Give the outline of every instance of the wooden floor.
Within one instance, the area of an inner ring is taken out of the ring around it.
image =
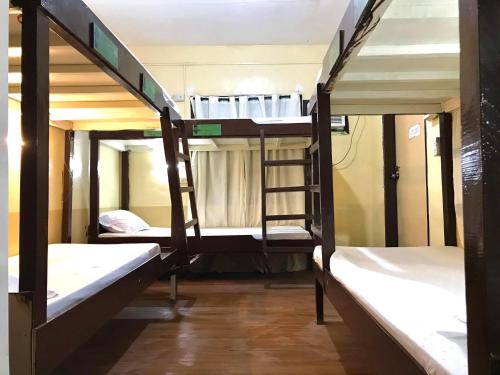
[[[254,275],[239,276],[235,275],[194,277],[179,282],[179,297],[175,306],[167,301],[168,282],[159,282],[154,285],[109,323],[90,341],[66,361],[56,373],[61,374],[230,374],[271,374],[275,375],[308,374],[370,374],[359,348],[353,341],[348,330],[329,304],[326,309],[327,326],[315,325],[313,277],[309,272],[268,276]]]

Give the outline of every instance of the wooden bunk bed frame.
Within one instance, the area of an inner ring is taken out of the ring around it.
[[[180,117],[158,83],[153,79],[142,65],[81,0],[17,0],[10,3],[22,9],[22,101],[21,105],[23,146],[21,161],[20,247],[19,292],[9,294],[10,326],[10,368],[12,374],[49,374],[67,356],[141,292],[161,276],[174,272],[178,265],[184,265],[187,255],[182,252],[181,246],[167,254],[160,254],[147,261],[100,291],[54,318],[47,320],[48,226],[49,105],[49,27],[154,111],[161,114],[163,119],[178,121]],[[116,50],[117,65],[93,48],[92,32],[97,30],[103,33]],[[69,242],[71,225],[65,227],[63,237]],[[67,133],[66,144],[72,145],[73,133]],[[65,210],[66,223],[70,223],[71,211]],[[68,148],[66,159],[71,157],[72,149]],[[68,170],[64,180],[72,181]],[[147,79],[148,91],[142,86]]]
[[[460,0],[461,88],[462,130],[462,163],[463,173],[465,276],[466,288],[468,363],[468,374],[500,374],[500,297],[500,255],[498,244],[500,240],[498,200],[500,185],[500,157],[499,112],[494,108],[500,105],[500,93],[498,73],[500,52],[496,38],[495,21],[500,13],[500,3],[483,0]],[[323,294],[327,296],[362,345],[376,372],[382,374],[426,374],[425,369],[357,300],[331,273],[329,260],[335,251],[335,237],[333,207],[333,189],[330,135],[330,92],[335,89],[335,82],[356,43],[357,36],[364,32],[381,2],[366,0],[351,2],[324,62],[323,71],[315,94],[310,102],[308,110],[313,116],[313,138],[317,139],[310,148],[313,159],[313,179],[320,175],[320,198],[314,204],[314,224],[321,228],[320,234],[315,231],[315,240],[322,245],[322,269],[315,263],[313,267],[316,280],[316,308],[318,325],[324,323],[323,308]],[[445,242],[453,245],[457,235],[453,230],[455,223],[451,222],[445,230]],[[444,209],[453,212],[451,206],[453,202],[448,191]],[[448,114],[441,114],[449,126],[450,119]],[[443,173],[450,174],[449,160]],[[398,241],[392,234],[391,241]]]
[[[170,248],[174,237],[99,237],[98,209],[99,205],[97,164],[98,160],[98,145],[100,140],[125,140],[162,138],[162,133],[157,131],[122,130],[124,131],[91,131],[90,136],[91,147],[90,164],[90,180],[91,188],[90,201],[91,211],[90,220],[89,243],[110,244],[125,243],[140,243],[151,242],[158,243],[163,248]],[[267,240],[267,245],[263,249],[263,240],[257,239],[250,235],[210,236],[201,237],[197,234],[187,239],[189,255],[193,256],[203,253],[251,253],[264,251],[268,253],[312,253],[314,248],[312,240]],[[175,130],[175,138],[181,138],[186,144],[183,148],[187,149],[187,139],[194,138],[261,138],[261,131],[263,127],[250,119],[219,119],[215,120],[178,120],[173,122],[185,133],[181,134],[181,130]],[[307,123],[275,123],[265,125],[265,138],[288,137],[311,137],[311,125]],[[128,209],[128,169],[122,167],[121,190],[121,209]],[[198,128],[208,125],[220,125],[220,135],[197,135]],[[306,198],[305,207],[305,215],[295,215],[294,218],[305,219],[306,223],[305,229],[310,231],[310,223],[311,201]],[[311,185],[308,181],[310,163],[303,163],[305,174],[305,186]],[[179,222],[172,211],[172,229]],[[291,215],[285,215],[279,220],[286,220],[291,219]],[[122,160],[127,160],[127,152],[122,152]],[[180,189],[174,186],[173,194],[179,195],[176,191]],[[194,191],[190,191],[190,196],[194,197]],[[188,181],[188,185],[192,186],[192,181]],[[291,165],[289,161],[284,164]],[[198,216],[193,214],[194,219]],[[188,173],[191,168],[187,168]]]

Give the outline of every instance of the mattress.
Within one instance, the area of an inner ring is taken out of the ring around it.
[[[47,315],[49,320],[61,314],[82,301],[95,294],[154,257],[160,253],[160,247],[155,244],[128,244],[106,245],[68,244],[53,244],[48,246],[48,288]],[[9,292],[16,293],[19,289],[19,256],[9,258],[8,264],[9,270]]]
[[[424,367],[429,374],[467,374],[467,341],[464,260],[463,249],[452,247],[416,247],[384,248],[339,247],[330,260],[331,273],[376,319]],[[314,260],[320,265],[321,247],[317,247],[314,252]]]
[[[210,236],[251,236],[258,240],[262,240],[262,231],[261,227],[221,227],[217,228],[201,228],[201,236],[209,237]],[[306,240],[311,239],[310,233],[300,226],[276,226],[274,227],[269,227],[267,234],[267,240]],[[100,238],[104,238],[149,237],[171,237],[171,228],[164,228],[152,227],[150,229],[134,233],[103,233],[99,235]],[[193,228],[189,228],[187,231],[188,236],[194,236],[194,232]]]

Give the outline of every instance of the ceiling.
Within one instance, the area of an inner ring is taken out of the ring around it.
[[[329,43],[346,9],[348,0],[84,0],[89,6],[119,38],[127,44],[200,45],[310,44],[325,44]]]
[[[459,96],[460,49],[459,38],[458,0],[392,0],[386,9],[379,8],[377,16],[374,21],[381,19],[371,34],[354,50],[334,84],[332,95],[333,110],[337,113],[373,114],[388,113],[436,113],[446,110],[445,105]]]

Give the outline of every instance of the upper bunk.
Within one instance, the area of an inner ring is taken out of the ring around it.
[[[39,11],[47,20],[50,33],[37,32],[35,37],[28,35],[23,36],[23,1],[11,1],[9,29],[9,97],[12,102],[21,102],[22,80],[23,74],[21,60],[23,52],[39,50],[43,53],[43,46],[49,44],[49,87],[50,117],[51,125],[67,129],[91,129],[96,126],[117,129],[134,127],[138,124],[154,124],[159,128],[159,115],[168,107],[171,120],[177,120],[181,118],[176,104],[167,92],[132,53],[96,16],[82,0],[72,0],[71,2],[51,1],[42,1],[39,6]]]
[[[458,0],[352,0],[327,52],[318,81],[331,96],[332,114],[350,115],[405,114],[439,113],[457,107],[460,87],[460,54],[458,8]],[[314,95],[309,104],[308,111],[313,109],[317,101]]]

